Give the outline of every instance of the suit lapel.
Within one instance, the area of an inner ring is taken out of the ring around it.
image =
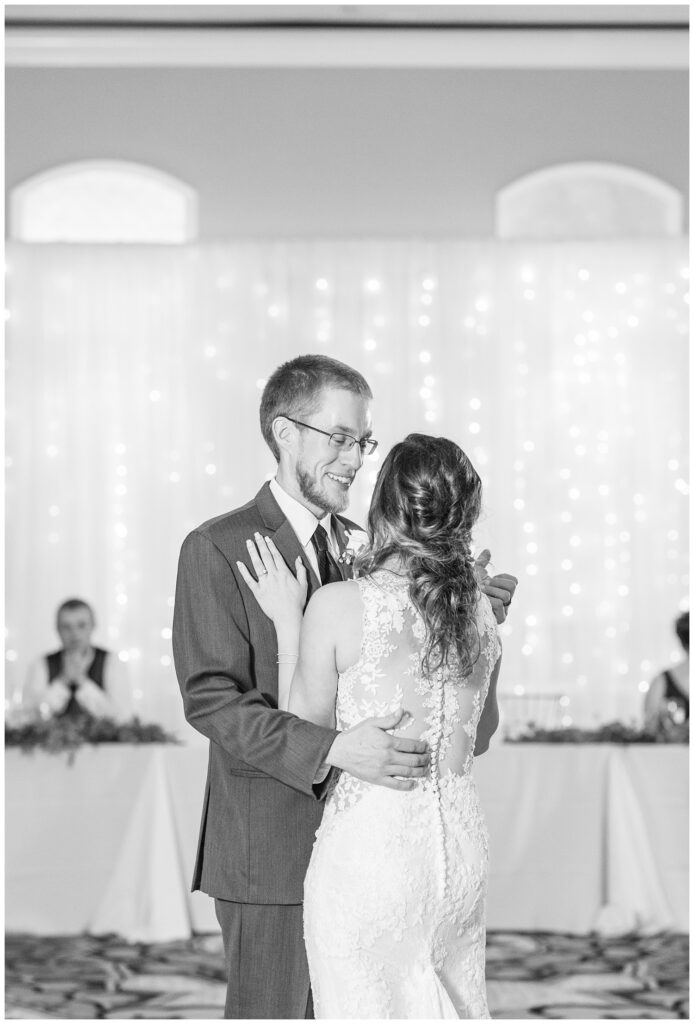
[[[272,494],[269,483],[265,483],[256,497],[256,505],[266,527],[272,534],[272,539],[292,572],[294,571],[296,558],[300,557],[307,571],[308,577],[308,589],[307,600],[320,586],[320,582],[289,521],[285,516]]]

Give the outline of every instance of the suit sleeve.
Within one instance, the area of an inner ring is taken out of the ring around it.
[[[320,787],[314,788],[313,783],[337,733],[271,707],[257,688],[253,676],[254,661],[247,618],[235,575],[225,556],[207,536],[194,531],[184,541],[179,561],[173,627],[173,650],[176,671],[182,694],[186,719],[191,725],[239,761],[308,795],[322,795]]]

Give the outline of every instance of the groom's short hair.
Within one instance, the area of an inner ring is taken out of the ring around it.
[[[369,401],[373,398],[372,391],[362,374],[338,360],[319,354],[310,354],[297,357],[279,366],[269,378],[263,391],[260,407],[260,423],[263,436],[278,462],[280,453],[272,431],[273,421],[282,414],[299,419],[311,414],[319,407],[322,393],[327,388],[348,390]]]

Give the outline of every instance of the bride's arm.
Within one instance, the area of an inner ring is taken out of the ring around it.
[[[307,574],[300,557],[295,560],[296,577],[292,574],[274,543],[269,537],[264,538],[256,532],[253,541],[249,538],[246,543],[249,557],[257,578],[253,577],[242,562],[236,563],[240,573],[264,612],[273,622],[277,636],[278,684],[278,709],[287,710],[292,679],[298,658],[299,640],[303,610],[307,589]]]
[[[306,571],[299,557],[296,561],[296,577],[292,574],[272,540],[256,534],[247,544],[248,554],[256,576],[255,580],[242,562],[237,562],[238,569],[263,611],[272,619],[277,635],[278,665],[278,707],[306,720],[334,728],[337,679],[335,625],[343,621],[344,615],[341,602],[345,592],[341,583],[323,586],[313,596],[301,618],[307,587]]]
[[[491,738],[498,728],[499,722],[499,713],[496,690],[501,662],[501,654],[500,654],[492,671],[486,699],[478,724],[475,741],[474,755],[479,756],[488,750]]]
[[[329,728],[335,728],[335,705],[338,676],[336,660],[335,624],[341,621],[340,604],[343,585],[338,583],[323,587],[313,595],[308,605],[301,625],[298,662],[294,671],[289,694],[288,710],[301,718]]]

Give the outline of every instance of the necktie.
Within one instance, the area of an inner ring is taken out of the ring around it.
[[[313,546],[317,556],[320,580],[322,585],[324,584],[342,581],[343,577],[337,564],[329,549],[328,535],[325,529],[319,523],[311,539]]]

